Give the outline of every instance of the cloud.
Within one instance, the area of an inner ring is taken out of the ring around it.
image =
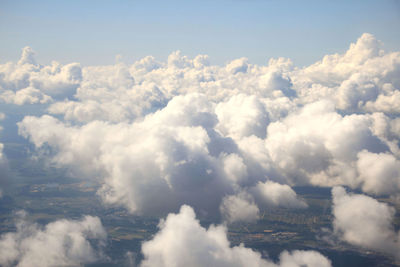
[[[95,262],[102,257],[101,250],[106,239],[106,233],[98,217],[86,216],[79,220],[58,220],[50,223],[43,227],[28,222],[21,218],[17,221],[16,228],[16,232],[11,232],[5,233],[0,236],[0,265],[5,266],[79,266],[83,264]]]
[[[363,191],[369,193],[378,195],[389,194],[399,194],[400,190],[400,160],[396,159],[396,157],[389,153],[371,153],[367,151],[361,151],[358,155],[357,168],[360,175],[359,176],[363,183],[362,187]]]
[[[22,49],[22,54],[20,60],[18,61],[18,65],[24,65],[26,64],[37,65],[36,61],[34,57],[35,53],[31,48],[27,46]]]
[[[398,104],[393,101],[398,93],[400,86],[400,52],[385,52],[383,49],[383,44],[379,41],[371,34],[365,33],[358,39],[356,43],[351,44],[348,50],[343,54],[326,55],[323,59],[310,66],[292,72],[291,79],[294,87],[301,98],[301,103],[312,102],[318,99],[325,98],[335,99],[336,104],[339,109],[352,112],[369,110],[380,111],[387,113],[398,113]],[[383,106],[383,102],[388,105]]]
[[[182,206],[179,213],[175,214],[169,214],[166,219],[160,222],[159,226],[160,230],[151,240],[147,241],[142,244],[142,252],[145,258],[141,263],[141,267],[152,266],[173,266],[177,267],[184,266],[249,266],[282,267],[297,266],[320,267],[331,266],[330,262],[326,257],[315,251],[303,251],[283,252],[280,256],[280,262],[277,264],[262,258],[261,254],[243,246],[243,244],[231,247],[230,243],[227,238],[227,231],[226,227],[221,225],[217,226],[212,225],[207,229],[203,228],[195,217],[195,214],[192,208],[188,206]]]
[[[162,111],[149,115],[143,122],[111,124],[99,121],[94,121],[80,127],[76,126],[67,126],[55,118],[45,115],[40,118],[32,117],[26,117],[19,125],[21,134],[29,138],[38,148],[49,146],[55,153],[52,159],[56,164],[70,166],[80,172],[93,177],[99,176],[105,183],[100,193],[106,203],[123,205],[131,211],[140,213],[145,212],[150,213],[173,210],[183,203],[188,203],[205,212],[214,213],[218,210],[218,204],[224,195],[232,192],[231,182],[224,176],[218,155],[223,151],[228,152],[234,148],[226,145],[230,143],[212,130],[216,120],[215,115],[208,112],[210,108],[204,97],[196,94],[173,98]]]
[[[18,124],[19,133],[35,146],[36,152],[57,167],[68,168],[71,174],[82,179],[97,179],[102,186],[97,192],[106,206],[121,206],[135,214],[163,216],[182,207],[180,213],[168,215],[154,238],[143,244],[144,266],[154,265],[199,266],[331,266],[327,259],[315,251],[282,252],[279,264],[263,259],[260,254],[242,246],[230,247],[224,226],[201,227],[195,218],[194,211],[201,217],[227,223],[256,221],[263,209],[278,207],[298,209],[307,207],[307,203],[296,194],[292,187],[301,185],[333,187],[334,233],[342,239],[352,244],[397,256],[399,238],[392,225],[394,209],[367,196],[348,194],[340,186],[345,186],[378,196],[389,196],[398,200],[400,189],[400,100],[400,52],[385,52],[382,43],[372,35],[365,33],[343,53],[327,55],[314,64],[301,68],[295,67],[289,58],[270,59],[265,65],[252,65],[247,58],[235,59],[222,66],[210,64],[207,54],[190,58],[177,51],[170,54],[166,63],[149,56],[127,65],[118,60],[113,65],[80,67],[80,63],[39,65],[31,48],[24,48],[19,62],[0,64],[0,101],[14,105],[42,104],[43,115],[26,116]],[[34,225],[27,228],[45,234],[47,230]],[[22,254],[11,261],[18,261]],[[134,256],[127,254],[127,261]],[[6,158],[2,151],[0,158]]]
[[[365,103],[365,110],[372,112],[383,112],[387,114],[392,114],[398,116],[400,113],[400,103],[399,105],[400,92],[398,89],[399,87],[396,89],[392,83],[384,83],[375,101],[369,101]]]
[[[241,192],[241,193],[224,197],[220,207],[221,213],[225,218],[225,220],[231,223],[239,221],[250,222],[256,221],[259,217],[259,209],[255,203],[253,197],[249,194],[245,192]]]
[[[287,185],[281,184],[271,181],[264,182],[260,182],[255,186],[256,187],[249,189],[253,191],[253,195],[257,198],[257,203],[269,207],[273,206],[277,207],[296,208],[304,208],[308,206],[303,200],[299,199],[296,193],[291,187]]]
[[[240,94],[230,98],[228,101],[220,103],[216,106],[215,112],[218,117],[218,122],[217,129],[225,136],[229,136],[235,139],[240,139],[243,137],[253,135],[257,136],[261,138],[265,138],[266,132],[266,128],[270,121],[268,114],[262,102],[254,95],[250,96]]]
[[[369,115],[350,115],[342,116],[335,111],[333,103],[329,101],[319,101],[307,105],[298,112],[291,114],[281,121],[271,123],[268,127],[265,145],[271,159],[290,183],[299,184],[311,184],[323,186],[330,186],[340,184],[358,188],[357,172],[353,166],[357,159],[357,154],[364,149],[373,152],[381,152],[389,150],[386,144],[372,132],[373,118]]]
[[[243,73],[247,72],[248,68],[248,59],[246,58],[239,58],[241,59],[236,59],[227,64],[226,69],[228,72],[232,74]]]
[[[51,65],[43,66],[36,63],[33,50],[29,47],[24,47],[21,58],[17,65],[11,62],[0,65],[0,100],[7,103],[12,103],[17,105],[34,104],[38,103],[42,104],[50,102],[54,100],[72,99],[82,79],[82,73],[80,64],[76,63],[71,63],[64,66],[54,61]]]
[[[398,174],[394,171],[400,159],[398,105],[396,101],[400,86],[400,54],[396,52],[385,52],[381,43],[372,35],[364,34],[344,53],[325,56],[322,60],[303,68],[294,67],[289,58],[272,59],[264,66],[250,64],[246,58],[235,59],[224,66],[211,65],[206,54],[190,58],[178,51],[171,53],[166,63],[149,56],[128,65],[117,60],[114,65],[81,67],[77,63],[42,66],[33,61],[32,49],[24,50],[21,62],[0,65],[0,83],[4,100],[18,104],[51,102],[45,114],[37,117],[26,116],[18,125],[20,134],[29,139],[40,153],[57,166],[67,167],[77,176],[87,179],[98,179],[104,186],[98,192],[106,204],[123,206],[133,213],[164,214],[176,210],[183,204],[190,204],[200,216],[218,216],[248,220],[257,217],[257,210],[272,206],[299,208],[307,207],[290,187],[300,185],[325,186],[345,185],[371,194],[396,196],[398,192]],[[247,217],[233,216],[229,208],[244,203],[253,211]],[[376,173],[380,178],[373,177],[368,173]]]
[[[248,172],[248,159],[239,149],[232,138],[220,134],[217,130],[218,117],[214,111],[214,104],[201,94],[189,94],[182,96],[175,96],[166,107],[144,117],[142,121],[127,123],[112,123],[96,120],[79,126],[69,125],[53,117],[46,115],[39,117],[26,117],[18,124],[20,134],[28,138],[39,150],[47,151],[53,163],[60,166],[67,166],[80,176],[100,178],[104,185],[99,192],[105,203],[124,206],[133,213],[162,214],[178,209],[180,205],[188,203],[204,216],[218,216],[222,202],[224,214],[229,214],[230,222],[236,218],[247,221],[257,217],[257,204],[236,196],[241,190],[250,195],[256,193],[251,189],[259,182],[266,182],[269,178],[264,174]],[[277,186],[263,193],[279,190],[271,204],[287,206],[298,207],[289,203],[296,200],[296,194],[288,188],[282,191]],[[252,208],[248,218],[233,216],[231,211],[236,205],[247,204]],[[290,192],[287,198],[276,196]],[[231,198],[224,197],[232,194]]]
[[[278,71],[270,71],[260,77],[260,80],[259,84],[261,88],[266,88],[266,89],[274,91],[276,93],[281,91],[284,96],[291,97],[295,97],[297,92],[292,89],[292,83],[290,78],[287,73],[282,72],[281,70],[276,70]]]
[[[397,258],[400,258],[400,232],[395,232],[393,224],[395,209],[387,204],[379,202],[372,198],[365,195],[347,193],[343,187],[336,187],[332,189],[333,204],[332,211],[334,218],[333,224],[335,234],[348,243],[362,247],[390,254]]]

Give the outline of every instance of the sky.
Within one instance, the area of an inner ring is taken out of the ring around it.
[[[201,54],[208,54],[212,63],[222,65],[235,58],[246,57],[254,64],[264,64],[272,57],[284,57],[291,58],[296,66],[308,65],[320,59],[323,55],[337,52],[342,53],[348,48],[348,44],[366,32],[373,34],[376,38],[385,42],[385,50],[394,51],[400,46],[400,1],[394,0],[370,1],[278,1],[272,0],[166,1],[96,1],[92,0],[82,1],[1,1],[0,2],[0,35],[2,39],[0,49],[0,62],[18,61],[22,47],[29,46],[36,50],[38,62],[48,63],[55,59],[62,63],[79,62],[83,65],[114,64],[116,55],[121,55],[123,61],[130,63],[147,55],[152,55],[161,60],[165,60],[172,51],[181,50],[183,54],[190,56]]]

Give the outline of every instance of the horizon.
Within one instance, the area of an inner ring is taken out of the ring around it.
[[[213,64],[221,65],[239,57],[248,57],[251,63],[260,65],[272,58],[280,57],[291,58],[295,65],[301,67],[321,59],[323,55],[336,52],[343,53],[348,48],[348,44],[355,41],[363,32],[369,32],[384,42],[387,51],[395,51],[400,45],[400,36],[396,27],[400,24],[400,4],[397,0],[374,1],[309,1],[304,4],[297,1],[243,1],[225,0],[216,2],[208,1],[144,1],[83,1],[54,2],[50,1],[3,1],[0,5],[0,34],[3,38],[0,50],[0,62],[15,61],[19,58],[19,50],[26,46],[32,47],[38,53],[38,61],[48,65],[54,59],[65,64],[69,62],[81,62],[84,66],[113,64],[117,55],[121,55],[124,62],[128,63],[150,55],[164,62],[170,53],[177,50],[190,57],[200,54],[208,54]]]

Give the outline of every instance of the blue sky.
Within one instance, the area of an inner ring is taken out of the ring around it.
[[[92,0],[80,1],[73,0],[67,1],[0,1],[0,62],[18,59],[22,46],[31,46],[37,53],[38,62],[45,63],[55,60],[65,63],[76,61],[86,65],[114,63],[116,54],[122,55],[124,62],[131,62],[147,55],[152,55],[163,61],[172,51],[181,50],[185,55],[209,54],[212,63],[223,64],[232,59],[244,56],[249,58],[251,63],[265,64],[269,58],[282,56],[291,58],[296,65],[300,66],[312,63],[328,53],[342,52],[364,32],[370,32],[385,43],[386,50],[398,50],[400,46],[400,0],[362,1],[286,1],[271,0],[159,1],[96,1]]]

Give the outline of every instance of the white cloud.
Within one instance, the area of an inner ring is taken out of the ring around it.
[[[153,239],[142,243],[142,251],[144,258],[141,264],[142,267],[151,266],[172,266],[176,267],[185,266],[233,266],[294,267],[298,266],[319,267],[331,266],[330,261],[325,257],[319,253],[314,251],[303,251],[283,252],[280,257],[280,261],[277,265],[271,261],[262,258],[260,253],[254,251],[241,245],[231,247],[230,243],[227,238],[227,231],[225,226],[211,226],[207,229],[203,228],[195,217],[195,214],[192,208],[188,206],[182,206],[178,214],[169,214],[166,219],[159,224],[160,229]]]
[[[131,212],[141,214],[164,214],[176,210],[183,204],[190,204],[200,216],[220,216],[229,222],[240,221],[255,221],[262,209],[272,207],[303,208],[307,206],[290,186],[299,185],[328,186],[342,185],[361,190],[369,194],[399,197],[400,181],[400,52],[384,52],[382,43],[370,34],[364,34],[342,54],[327,55],[314,64],[303,68],[295,67],[289,58],[272,59],[264,66],[250,64],[247,58],[236,59],[223,66],[211,65],[207,54],[189,58],[178,51],[171,53],[166,62],[160,62],[150,55],[129,65],[118,61],[114,65],[81,67],[78,63],[41,65],[36,62],[33,50],[28,47],[24,48],[19,62],[0,64],[0,101],[15,105],[48,104],[47,114],[38,117],[26,116],[19,124],[19,132],[33,143],[40,155],[45,155],[56,166],[68,167],[71,172],[84,179],[98,179],[103,186],[98,192],[106,204],[123,206]],[[339,189],[334,189],[336,232],[348,242],[394,254],[392,247],[396,247],[396,233],[391,229],[392,209],[366,196],[349,195]],[[199,230],[200,243],[209,232],[216,232],[225,243],[212,243],[211,247],[223,252],[219,258],[208,257],[220,264],[240,264],[246,257],[257,265],[277,266],[264,260],[256,253],[243,247],[230,248],[223,227],[204,229],[199,226],[192,215],[184,208],[181,213],[167,218],[188,217],[189,226]],[[174,251],[162,250],[157,240],[168,240],[164,232],[176,233],[176,229],[163,226],[156,238],[148,243],[155,250],[148,250],[146,264],[151,261],[177,261]],[[295,266],[314,260],[319,263],[322,256],[314,252],[285,252],[281,255],[280,266],[292,266],[290,262],[295,261]],[[356,214],[358,224],[371,220],[369,227],[377,232],[364,239],[365,233],[352,224],[350,207],[359,205],[364,213]],[[5,156],[0,143],[0,169],[4,166]],[[179,245],[186,249],[186,234]],[[364,205],[373,207],[370,215]],[[200,259],[205,253],[199,250]],[[203,241],[207,249],[209,241]]]
[[[365,105],[366,110],[376,112],[376,111],[380,111],[389,114],[396,114],[396,115],[400,114],[400,92],[399,90],[395,90],[391,84],[387,84],[387,88],[389,88],[386,93],[380,94],[378,95],[375,102],[371,101],[366,102]],[[385,88],[382,89],[385,90]],[[384,86],[385,87],[386,83]]]
[[[333,211],[334,219],[333,224],[335,234],[345,241],[358,246],[390,254],[398,258],[400,257],[400,233],[396,233],[392,224],[394,219],[395,209],[384,203],[379,202],[372,198],[364,195],[347,193],[345,189],[341,187],[336,187],[332,189],[333,205]]]
[[[34,60],[31,49],[25,48],[20,64],[8,63],[0,65],[0,97],[5,101],[18,104],[52,102],[47,112],[55,116],[27,117],[19,124],[20,133],[31,140],[39,150],[46,150],[50,160],[57,165],[67,167],[82,177],[100,180],[105,185],[99,192],[105,202],[114,205],[121,205],[136,213],[163,213],[175,210],[183,203],[191,204],[201,216],[219,213],[222,202],[231,203],[242,191],[249,195],[246,201],[254,211],[266,206],[302,207],[306,204],[300,201],[290,186],[299,185],[331,186],[344,185],[361,189],[369,193],[398,195],[397,174],[383,170],[388,167],[395,169],[400,158],[398,113],[399,105],[396,101],[400,84],[400,54],[396,52],[384,52],[381,43],[369,34],[364,34],[342,54],[327,55],[319,62],[304,68],[295,68],[289,58],[270,59],[266,66],[251,65],[246,58],[236,59],[224,66],[211,65],[206,54],[190,58],[177,51],[170,54],[166,63],[149,56],[128,65],[118,61],[114,65],[81,67],[76,63],[61,65],[56,63],[46,66],[38,65]],[[384,178],[375,179],[361,167],[372,156],[377,161],[367,167]]]
[[[105,245],[106,233],[98,217],[86,216],[79,221],[71,220],[60,220],[52,222],[43,227],[27,222],[23,218],[18,220],[16,232],[11,232],[5,233],[0,236],[0,265],[5,266],[78,266],[98,260],[102,257],[101,248]],[[93,240],[97,247],[93,247],[89,240]]]
[[[328,186],[340,184],[355,187],[360,186],[357,177],[357,172],[354,166],[357,159],[357,154],[364,149],[374,152],[387,151],[387,147],[378,136],[374,135],[372,130],[373,120],[370,115],[353,115],[342,116],[336,112],[332,103],[328,101],[319,101],[305,106],[300,112],[291,114],[283,120],[272,123],[268,126],[265,144],[271,159],[286,177],[290,183],[301,184],[311,183],[315,185]]]
[[[236,59],[227,64],[226,69],[229,73],[233,74],[242,73],[246,73],[248,69],[248,59],[246,58],[239,58],[241,59]]]
[[[240,194],[227,196],[223,198],[222,202],[220,207],[221,213],[225,220],[231,223],[239,221],[248,222],[252,222],[256,221],[259,217],[259,210],[257,206],[254,201],[253,197],[249,194],[245,192],[238,193]]]
[[[257,136],[261,138],[265,138],[266,132],[266,128],[269,123],[269,117],[262,102],[259,101],[255,95],[249,96],[241,94],[232,97],[226,102],[218,103],[215,110],[219,122],[216,128],[225,136],[229,136],[235,139],[240,139],[243,137],[253,135]]]
[[[23,65],[28,64],[37,65],[36,61],[34,57],[35,52],[28,46],[23,48],[21,57],[19,61],[18,62],[19,65]]]
[[[89,177],[99,177],[104,180],[105,184],[100,193],[107,203],[123,205],[133,212],[145,212],[149,213],[172,210],[183,203],[188,203],[207,213],[215,213],[218,209],[218,204],[225,194],[232,192],[232,182],[226,178],[218,155],[223,151],[229,152],[230,148],[222,137],[211,130],[216,121],[215,116],[208,112],[210,108],[204,97],[199,95],[188,95],[175,98],[162,110],[146,117],[142,122],[111,124],[105,122],[95,121],[79,127],[68,126],[50,116],[42,116],[41,118],[27,117],[19,124],[21,134],[29,138],[38,147],[51,147],[55,153],[52,159],[57,164],[70,166]]]
[[[12,103],[19,105],[41,103],[46,103],[54,100],[72,99],[82,79],[81,66],[77,63],[73,63],[63,66],[56,62],[52,62],[52,64],[47,66],[42,66],[36,63],[34,57],[34,53],[30,47],[24,47],[21,58],[18,64],[8,63],[0,65],[0,99],[7,103]]]
[[[371,110],[389,113],[393,112],[398,113],[398,103],[393,101],[400,87],[400,52],[385,52],[382,48],[382,43],[376,39],[373,35],[365,33],[358,39],[356,43],[350,45],[349,49],[343,55],[335,54],[325,56],[322,60],[308,67],[293,71],[291,76],[294,87],[297,91],[300,98],[300,102],[307,103],[323,98],[335,99],[337,105],[340,109],[353,112],[356,111]],[[383,103],[388,104],[383,107]]]
[[[357,167],[359,174],[359,176],[363,183],[362,188],[364,192],[370,193],[378,195],[387,194],[400,194],[400,160],[396,159],[396,157],[391,154],[387,153],[371,153],[367,151],[361,151],[358,155]]]
[[[293,189],[287,185],[283,185],[272,181],[268,181],[264,183],[260,182],[255,187],[251,189],[256,198],[258,203],[269,206],[276,206],[290,208],[304,208],[308,206],[303,200],[299,199],[297,195]]]
[[[104,121],[94,121],[78,126],[69,125],[50,116],[34,117],[26,117],[19,124],[19,133],[30,139],[38,149],[50,150],[51,159],[56,165],[69,166],[74,171],[87,177],[98,177],[105,184],[99,193],[106,203],[126,206],[131,212],[142,213],[164,213],[175,209],[185,203],[192,205],[203,215],[218,215],[220,203],[224,203],[224,213],[231,214],[232,207],[241,204],[249,204],[252,219],[257,218],[258,208],[255,203],[234,197],[222,199],[227,195],[234,195],[238,192],[245,191],[249,194],[256,194],[250,189],[258,183],[268,180],[266,170],[260,169],[259,172],[249,171],[248,165],[252,165],[245,153],[241,153],[234,141],[229,137],[225,137],[216,131],[218,118],[214,111],[215,105],[203,95],[195,94],[174,97],[165,108],[144,117],[142,121],[112,124]],[[284,193],[290,193],[287,198],[274,196],[273,205],[279,205],[297,207],[288,203],[297,198],[295,193],[289,187],[285,187]],[[244,220],[243,215],[237,218]]]

